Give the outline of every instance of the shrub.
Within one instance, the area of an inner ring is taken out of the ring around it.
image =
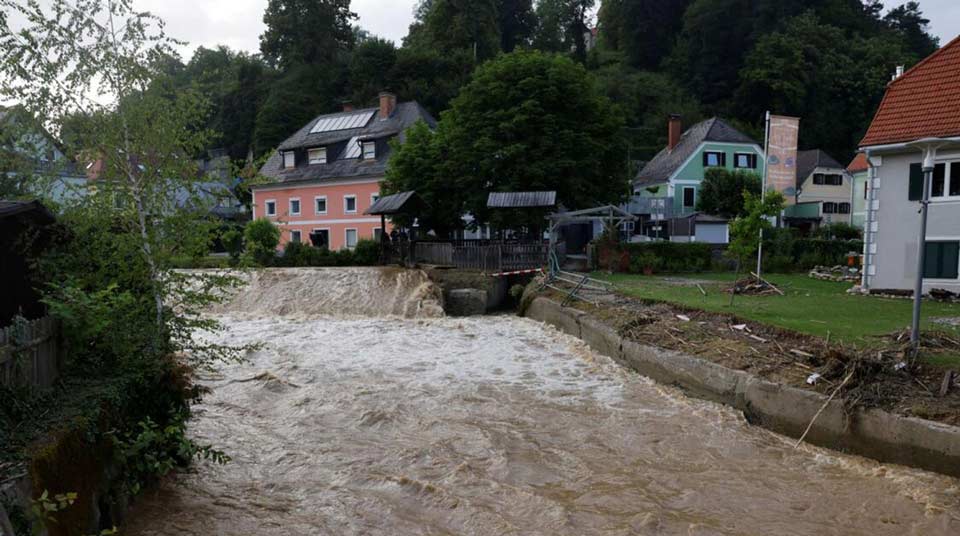
[[[830,240],[858,240],[862,238],[862,233],[860,229],[849,224],[845,223],[835,223],[819,227],[814,233],[814,238]]]
[[[712,263],[712,254],[713,248],[710,244],[700,243],[651,242],[648,243],[628,244],[622,246],[629,253],[631,270],[643,271],[644,265],[654,259],[652,267],[656,270],[671,272],[696,272],[710,270]]]
[[[365,239],[359,241],[353,251],[353,264],[357,266],[372,266],[378,264],[379,258],[380,247],[378,242],[374,240]]]
[[[239,226],[234,225],[225,230],[221,236],[221,241],[225,249],[229,256],[231,266],[238,266],[244,245],[243,229]]]
[[[247,224],[244,234],[246,241],[246,246],[247,254],[258,264],[262,266],[268,266],[272,264],[276,256],[276,249],[279,243],[280,237],[280,230],[271,222],[263,217]]]

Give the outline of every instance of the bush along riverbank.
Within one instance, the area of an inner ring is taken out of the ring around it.
[[[173,359],[155,366],[125,370],[108,377],[71,376],[62,380],[52,392],[10,393],[2,415],[3,442],[2,473],[0,491],[0,520],[12,534],[89,535],[111,530],[121,524],[128,505],[143,489],[171,471],[185,466],[198,457],[226,461],[227,457],[211,448],[194,444],[185,434],[190,402],[201,394],[191,383],[188,368]]]
[[[892,338],[884,348],[872,347],[868,351],[723,314],[612,295],[595,305],[578,302],[568,308],[560,306],[561,297],[550,292],[536,294],[530,287],[527,291],[525,315],[548,323],[587,342],[594,349],[655,380],[683,388],[690,395],[727,404],[742,410],[750,422],[807,442],[884,461],[914,466],[960,477],[960,387],[950,384],[938,394],[944,372],[925,359],[908,359],[901,344]],[[924,352],[938,352],[932,338]]]

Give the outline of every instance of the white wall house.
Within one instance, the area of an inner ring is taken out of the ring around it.
[[[892,289],[909,290],[914,286],[920,249],[920,209],[924,191],[923,156],[918,140],[938,138],[931,183],[925,184],[929,194],[927,238],[923,246],[926,258],[923,269],[924,291],[936,288],[960,292],[960,37],[931,55],[891,83],[876,115],[861,144],[861,150],[868,154],[869,170],[866,209],[864,287],[874,290]]]

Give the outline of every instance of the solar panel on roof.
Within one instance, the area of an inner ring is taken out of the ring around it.
[[[340,114],[333,116],[324,117],[317,121],[309,133],[319,133],[360,128],[366,125],[377,111],[365,111],[363,112],[344,114]]]

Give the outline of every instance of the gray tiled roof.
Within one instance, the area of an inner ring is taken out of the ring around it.
[[[678,144],[671,150],[664,148],[649,162],[643,167],[637,175],[634,182],[634,186],[649,186],[666,183],[671,175],[694,153],[702,142],[719,142],[756,144],[757,142],[739,131],[721,119],[717,118],[711,118],[692,126],[683,133]]]
[[[797,189],[801,187],[803,182],[818,167],[823,168],[836,169],[843,173],[845,167],[824,151],[817,149],[801,151],[797,152],[797,175],[796,179],[797,183]]]
[[[402,143],[404,140],[404,131],[421,119],[435,129],[436,121],[427,111],[416,102],[399,103],[391,117],[383,121],[374,113],[372,117],[363,127],[329,132],[310,133],[318,121],[335,117],[344,113],[326,114],[314,118],[279,146],[278,150],[273,153],[261,169],[261,174],[278,182],[293,182],[381,175],[385,172],[389,154],[385,145],[378,144],[377,156],[376,160],[363,160],[358,158],[336,159],[341,155],[328,152],[329,163],[312,165],[301,164],[291,169],[283,169],[280,151],[297,150],[343,144],[354,138],[383,140],[398,135]],[[378,108],[369,108],[350,112],[355,115],[364,112],[378,112]]]

